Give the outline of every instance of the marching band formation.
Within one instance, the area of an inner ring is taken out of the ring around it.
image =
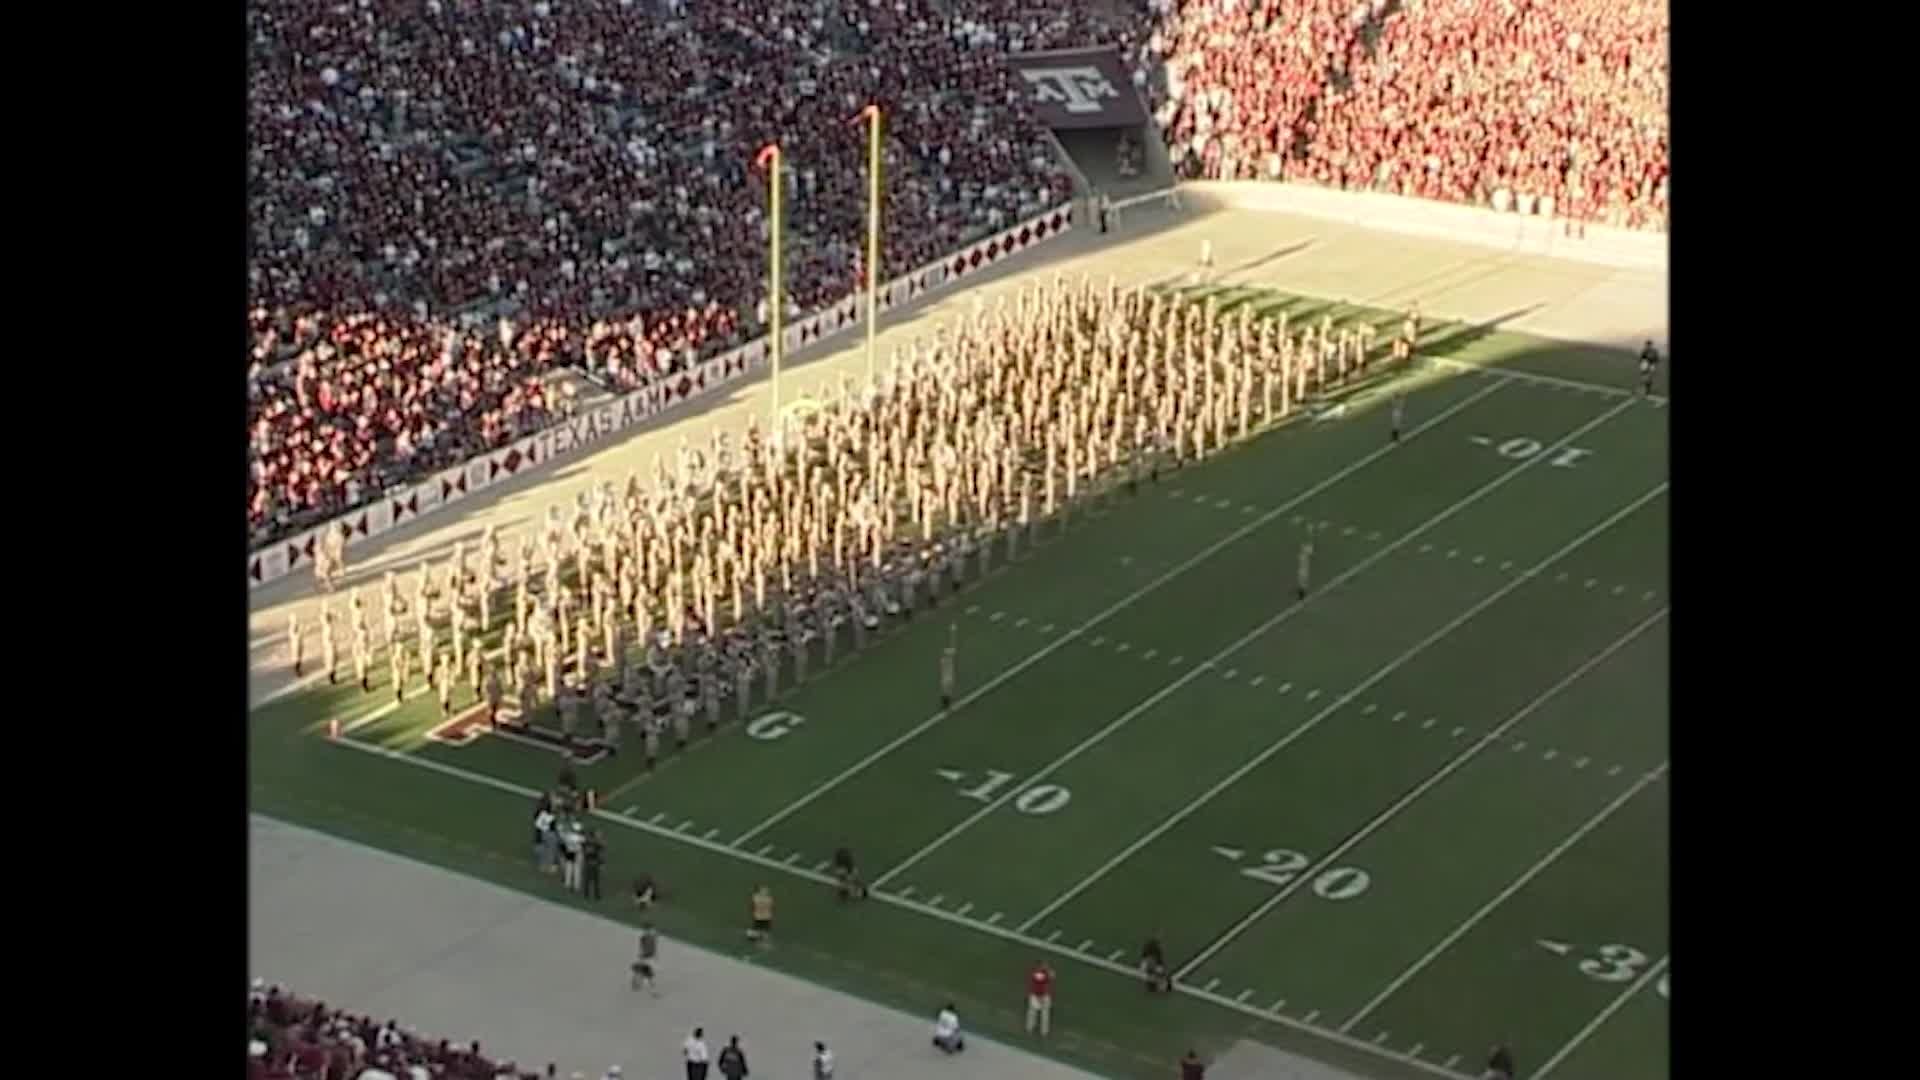
[[[799,681],[889,624],[903,621],[1035,542],[1040,527],[1217,451],[1355,376],[1371,357],[1373,326],[1335,326],[1330,316],[1295,330],[1284,312],[1272,317],[1142,290],[1098,289],[1083,278],[1076,287],[1058,279],[976,309],[957,334],[942,329],[865,392],[844,384],[837,398],[785,422],[784,439],[767,439],[751,424],[738,447],[719,432],[705,454],[682,442],[673,466],[656,457],[651,488],[636,475],[582,494],[570,515],[552,507],[542,525],[508,545],[489,526],[474,549],[456,543],[449,557],[323,599],[319,630],[322,664],[333,682],[344,658],[370,694],[376,655],[384,653],[396,702],[418,669],[450,715],[460,682],[497,724],[510,698],[524,724],[551,708],[565,743],[619,747],[624,727],[637,726],[651,765],[668,730],[683,747],[697,716],[716,730],[730,690],[736,719],[748,716],[758,683],[766,701],[779,697],[783,672]],[[345,574],[344,548],[331,534],[315,562],[324,589]],[[1415,313],[1390,348],[1395,361],[1408,359],[1419,330]],[[304,631],[295,616],[288,633],[296,675],[302,672]],[[951,695],[954,644],[942,654],[942,699]]]

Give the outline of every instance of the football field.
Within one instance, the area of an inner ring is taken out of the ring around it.
[[[1429,361],[1405,377],[1404,438],[1392,445],[1384,385],[1042,528],[1044,542],[854,655],[850,647],[740,718],[646,773],[634,748],[579,770],[600,798],[613,892],[643,868],[666,887],[657,921],[666,933],[740,953],[748,892],[764,881],[779,899],[779,943],[762,962],[927,1014],[947,997],[983,1032],[1019,1041],[1022,972],[1044,956],[1060,974],[1051,1053],[1111,1076],[1160,1076],[1189,1044],[1217,1052],[1247,1037],[1376,1077],[1477,1076],[1491,1043],[1509,1043],[1525,1075],[1586,1079],[1667,1076],[1668,402],[1632,394],[1629,356],[1488,329],[1440,324],[1422,342]],[[319,685],[255,711],[249,764],[254,807],[570,903],[578,902],[530,866],[530,802],[564,763],[544,746],[481,733],[451,738],[429,694],[394,707],[381,665],[373,694]],[[1388,322],[1394,314],[1243,287],[1220,298],[1295,318]],[[848,845],[876,889],[869,904],[840,906],[825,885],[828,856]],[[1144,994],[1133,964],[1149,934],[1163,940],[1179,986],[1168,998]],[[958,638],[959,695],[949,711],[937,699],[938,654]],[[1296,594],[1302,543],[1313,543],[1306,600]]]

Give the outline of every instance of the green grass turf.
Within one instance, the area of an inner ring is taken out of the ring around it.
[[[644,867],[667,884],[661,928],[693,943],[740,954],[746,893],[766,881],[779,897],[780,944],[755,961],[918,1012],[950,997],[983,1033],[1021,1043],[1018,982],[1036,956],[1048,955],[1062,975],[1051,1054],[1112,1077],[1160,1076],[1190,1043],[1215,1051],[1251,1037],[1375,1077],[1475,1073],[1490,1042],[1508,1040],[1526,1073],[1560,1054],[1555,1076],[1666,1076],[1665,1004],[1657,980],[1633,978],[1666,954],[1666,778],[1643,779],[1666,761],[1666,496],[1665,407],[1525,376],[1627,386],[1630,357],[1445,323],[1428,329],[1423,352],[1515,375],[1495,378],[1435,367],[1409,378],[1408,425],[1432,425],[1387,455],[1382,395],[1363,390],[1342,418],[1291,423],[1048,532],[1051,539],[868,649],[755,709],[805,718],[782,739],[748,739],[736,722],[642,778],[633,752],[583,770],[583,782],[607,794],[610,888]],[[559,757],[493,737],[457,748],[423,740],[439,709],[423,696],[351,735],[359,754],[319,737],[329,717],[349,722],[386,701],[382,668],[371,699],[354,689],[305,691],[255,711],[250,763],[255,809],[571,904],[577,902],[528,865],[529,791],[552,783]],[[806,875],[845,842],[885,895],[846,909]],[[1151,999],[1119,969],[1154,931],[1183,972],[1181,995]],[[936,720],[935,670],[951,624],[959,627],[962,706]],[[1315,317],[1322,301],[1229,289],[1228,300]],[[1313,596],[1294,603],[1295,555],[1314,526]],[[1627,945],[1647,957],[1621,981],[1597,958],[1605,945]],[[1529,465],[1496,449],[1519,438],[1545,445]],[[1334,305],[1335,319],[1398,317]],[[1589,452],[1556,467],[1560,441]]]

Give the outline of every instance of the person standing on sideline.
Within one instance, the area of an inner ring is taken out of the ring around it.
[[[1660,359],[1659,353],[1652,340],[1648,339],[1644,344],[1639,356],[1641,383],[1640,393],[1643,397],[1652,395],[1655,375]]]
[[[604,842],[599,830],[591,830],[585,835],[583,851],[584,869],[583,892],[587,899],[598,901],[601,897],[601,871],[604,858]]]
[[[1394,393],[1392,401],[1390,442],[1394,444],[1399,444],[1403,427],[1403,420],[1405,400],[1405,393],[1404,390]]]
[[[658,997],[659,993],[655,984],[655,966],[658,949],[658,936],[650,922],[645,922],[642,927],[639,939],[638,956],[632,967],[632,989],[637,990],[644,988],[654,997]]]
[[[542,874],[551,873],[554,865],[554,831],[556,823],[556,817],[543,799],[537,810],[533,823],[533,839],[536,864]]]
[[[1042,959],[1029,971],[1027,989],[1026,1031],[1030,1034],[1036,1032],[1043,1038],[1048,1036],[1050,1029],[1051,1002],[1055,973]]]
[[[719,1071],[726,1080],[742,1080],[750,1075],[746,1057],[739,1044],[739,1035],[733,1035],[718,1057],[717,1066]]]
[[[696,1027],[691,1034],[683,1043],[682,1049],[686,1067],[687,1080],[706,1080],[709,1067],[709,1052],[704,1037],[704,1028]]]
[[[1313,542],[1310,534],[1303,541],[1299,550],[1298,563],[1297,592],[1299,600],[1305,601],[1310,587],[1310,567],[1313,551]]]
[[[1179,1063],[1179,1072],[1180,1080],[1204,1080],[1206,1064],[1191,1047]]]
[[[823,1041],[816,1041],[811,1065],[812,1069],[811,1074],[812,1080],[832,1080],[834,1073],[834,1056]]]
[[[950,1001],[940,1011],[937,1016],[932,1042],[935,1047],[948,1054],[958,1053],[964,1050],[964,1039],[960,1031],[960,1022],[953,1005]]]
[[[610,1065],[604,1074],[602,1080],[623,1080],[623,1071],[620,1065]]]
[[[751,915],[751,926],[747,935],[749,939],[764,947],[770,945],[773,922],[774,904],[771,892],[764,884],[755,889],[750,899]]]

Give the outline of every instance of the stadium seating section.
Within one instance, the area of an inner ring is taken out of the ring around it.
[[[541,1072],[491,1060],[482,1055],[478,1041],[464,1046],[417,1037],[390,1019],[384,1022],[334,1009],[256,980],[248,1004],[249,1046],[247,1080],[371,1080],[382,1075],[400,1080],[541,1080]]]
[[[580,368],[611,388],[630,389],[758,334],[765,319],[765,184],[750,174],[756,149],[778,140],[789,160],[789,310],[806,313],[845,295],[860,281],[865,214],[863,105],[878,101],[887,114],[885,267],[902,271],[1070,197],[1070,189],[1000,52],[1115,43],[1162,127],[1180,176],[1280,180],[1379,190],[1639,228],[1664,228],[1667,203],[1667,8],[1649,0],[766,0],[748,3],[623,0],[511,3],[500,0],[263,0],[249,5],[250,527],[255,543],[288,534],[397,484],[548,423],[564,408],[543,377],[559,366]]]

